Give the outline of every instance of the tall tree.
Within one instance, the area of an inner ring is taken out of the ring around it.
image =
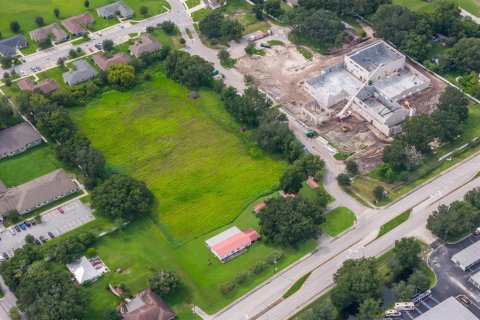
[[[428,154],[431,153],[431,149],[428,143],[432,142],[435,135],[435,129],[432,120],[429,116],[424,114],[424,115],[415,116],[407,118],[402,124],[402,127],[404,134],[403,136],[406,143],[410,145],[415,147],[418,151],[424,154]]]
[[[307,176],[301,168],[297,166],[293,166],[286,170],[280,179],[280,188],[284,191],[290,193],[298,193],[302,186],[302,183],[306,180]]]
[[[44,21],[43,17],[39,16],[36,16],[35,19],[35,23],[40,27],[44,25]]]
[[[437,105],[437,109],[441,111],[453,112],[459,116],[460,121],[465,121],[468,117],[468,100],[464,94],[461,91],[450,86],[448,86],[442,93],[439,98],[439,101]]]
[[[370,298],[368,298],[362,302],[359,307],[359,311],[356,316],[356,320],[367,320],[376,319],[381,312],[380,303],[380,302],[381,301]]]
[[[21,28],[19,22],[16,20],[10,22],[10,28],[12,32],[17,33],[20,29]]]
[[[400,263],[405,269],[409,269],[413,268],[419,264],[420,260],[418,256],[421,250],[419,242],[414,238],[403,238],[395,241],[395,246],[393,250],[394,253],[397,257]]]
[[[180,283],[180,278],[174,271],[162,270],[161,271],[152,275],[148,279],[148,284],[152,291],[163,297],[173,294],[176,289]]]
[[[60,11],[58,8],[54,8],[53,12],[55,17],[58,18],[59,18],[60,12]]]
[[[141,6],[140,9],[140,14],[144,16],[145,18],[148,14],[148,7],[144,6]]]

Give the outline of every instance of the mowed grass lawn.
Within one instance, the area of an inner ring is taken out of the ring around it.
[[[8,187],[16,186],[46,174],[59,168],[60,164],[53,153],[49,145],[44,143],[13,157],[0,160],[0,180]]]
[[[39,28],[35,23],[35,16],[43,16],[46,25],[55,22],[59,23],[63,19],[88,11],[94,18],[97,22],[93,27],[94,31],[115,23],[115,19],[104,20],[97,15],[96,8],[114,2],[113,0],[90,0],[90,5],[88,9],[83,6],[84,1],[78,0],[73,1],[57,0],[24,0],[20,1],[2,1],[0,13],[0,32],[2,32],[2,37],[4,38],[14,35],[10,29],[10,21],[17,20],[21,27],[21,32],[27,35],[29,31]],[[124,2],[132,8],[136,13],[133,19],[144,19],[139,13],[140,6],[146,6],[149,10],[149,16],[155,15],[165,11],[164,6],[169,6],[165,0],[124,0]],[[61,13],[58,20],[53,13],[54,8],[58,8]],[[26,39],[30,40],[29,35]]]
[[[324,223],[321,226],[322,231],[328,234],[329,236],[334,237],[347,229],[353,225],[356,219],[355,214],[346,207],[338,207],[327,213],[325,217],[326,219]]]
[[[154,194],[158,204],[154,209],[158,223],[162,225],[172,241],[179,243],[189,240],[233,221],[246,205],[276,185],[286,163],[271,158],[249,144],[249,138],[242,135],[239,125],[225,112],[218,96],[208,91],[200,90],[200,99],[193,101],[186,97],[190,91],[168,79],[161,72],[156,71],[152,82],[148,82],[127,93],[113,91],[105,94],[83,108],[76,108],[72,113],[81,130],[89,137],[93,144],[104,153],[108,164],[114,170],[123,172],[145,182]]]
[[[412,10],[422,12],[430,12],[434,10],[434,6],[437,1],[429,2],[421,0],[393,0],[393,4],[403,5],[407,7]],[[476,0],[451,0],[456,4],[467,11],[475,15],[480,17],[480,1]]]

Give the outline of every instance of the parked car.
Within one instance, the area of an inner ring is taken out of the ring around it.
[[[32,219],[29,221],[32,225],[32,226],[36,225],[36,223],[34,219]]]
[[[390,309],[392,310],[388,310],[385,312],[385,316],[390,317],[399,317],[401,316],[401,312],[397,311],[398,310],[394,310]]]
[[[480,227],[477,227],[474,233],[475,236],[480,236]]]
[[[17,225],[16,224],[15,229],[17,232],[21,232],[21,230],[19,226]]]
[[[52,232],[48,232],[48,235],[51,236],[49,237],[53,239],[55,237],[53,233]]]
[[[61,206],[60,208],[59,206],[58,211],[63,214],[64,212],[64,210]]]
[[[4,261],[4,258],[1,254],[0,257],[0,261]]]
[[[3,252],[3,256],[5,259],[9,259],[9,255],[5,252]]]
[[[21,70],[20,69],[20,73],[22,76],[26,76],[26,75],[25,71]]]
[[[88,51],[93,52],[93,49],[91,48],[88,49],[90,50]]]
[[[35,238],[34,239],[35,244],[40,245],[41,243],[39,239]]]
[[[11,228],[10,231],[11,234],[14,235],[17,233],[15,231],[14,228]]]
[[[36,66],[36,70],[39,71],[41,71],[41,68],[38,66]]]
[[[43,236],[41,236],[39,237],[42,242],[43,243],[47,242],[47,239]]]
[[[31,223],[27,220],[25,220],[24,223],[27,227],[31,227]]]
[[[23,222],[22,224],[21,222],[20,227],[22,230],[26,230],[27,228],[25,224]]]

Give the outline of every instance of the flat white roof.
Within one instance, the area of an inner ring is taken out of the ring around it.
[[[450,297],[423,314],[416,318],[416,320],[452,320],[456,319],[461,320],[478,320],[478,318],[458,301],[454,297]]]
[[[406,68],[399,72],[375,82],[375,86],[389,97],[395,97],[400,93],[408,90],[422,83],[429,82],[428,78],[419,73],[412,72],[409,68]]]
[[[478,272],[477,272],[473,275],[470,277],[470,281],[473,282],[474,282],[478,285],[480,285],[480,271]]]
[[[219,243],[224,241],[236,235],[236,234],[243,233],[235,226],[234,226],[209,239],[205,241],[208,247],[212,247]]]
[[[321,75],[310,79],[306,82],[317,92],[322,92],[327,95],[336,95],[344,91],[348,93],[349,97],[353,96],[356,92],[362,85],[362,82],[343,68],[336,69],[329,72]]]
[[[473,244],[452,256],[451,260],[467,269],[469,267],[473,264],[480,260],[480,241],[478,241]]]

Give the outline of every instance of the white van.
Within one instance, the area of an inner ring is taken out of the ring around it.
[[[401,312],[396,310],[390,309],[385,312],[385,316],[388,317],[399,317],[401,316]]]
[[[415,306],[413,302],[402,302],[398,303],[395,303],[395,310],[400,311],[410,311],[415,309]]]

